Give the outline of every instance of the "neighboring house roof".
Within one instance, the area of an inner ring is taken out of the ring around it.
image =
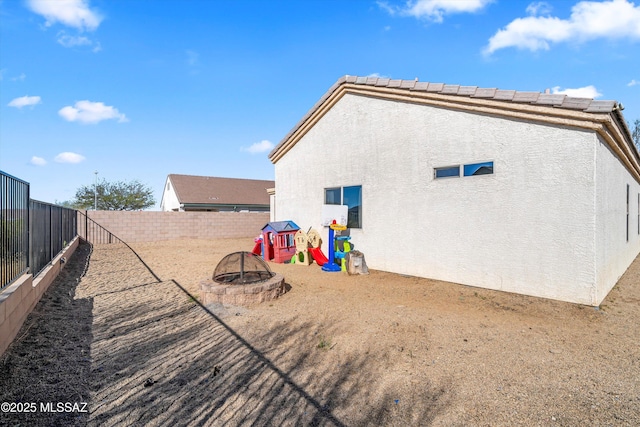
[[[640,156],[632,141],[630,132],[621,113],[623,107],[615,101],[597,100],[573,97],[567,95],[497,89],[424,82],[416,80],[396,80],[387,78],[344,76],[337,81],[269,154],[269,158],[274,164],[307,133],[306,132],[345,94],[352,94],[370,97],[464,111],[571,127],[594,131],[600,134],[634,176],[640,181]]]
[[[180,203],[188,205],[270,205],[270,200],[267,189],[274,187],[275,181],[200,176],[171,174],[168,177]]]

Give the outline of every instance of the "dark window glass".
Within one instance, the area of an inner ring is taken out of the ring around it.
[[[452,166],[450,167],[435,168],[434,170],[435,176],[436,179],[440,178],[451,177],[459,177],[460,175],[460,170],[459,166]]]
[[[338,205],[342,204],[341,199],[341,188],[329,188],[325,189],[325,204],[332,205]]]
[[[628,243],[629,239],[629,216],[630,208],[629,210],[630,200],[630,188],[629,184],[627,184],[626,189],[627,190],[626,195],[626,211],[627,215],[626,222],[626,240]]]
[[[482,162],[484,163],[479,163],[464,165],[463,170],[464,168],[464,176],[472,176],[489,174],[493,174],[493,162]]]
[[[348,218],[347,227],[352,228],[362,228],[362,222],[361,213],[362,207],[362,187],[360,186],[343,187],[343,204],[348,206]]]

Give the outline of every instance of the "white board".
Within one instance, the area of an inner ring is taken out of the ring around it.
[[[322,205],[322,215],[321,226],[328,226],[335,220],[337,224],[343,225],[347,226],[348,216],[348,205]]]

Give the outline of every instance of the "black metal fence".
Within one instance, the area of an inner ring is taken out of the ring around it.
[[[30,200],[30,257],[29,266],[34,276],[38,275],[51,261],[77,234],[77,215],[75,210],[34,200]]]
[[[94,221],[93,219],[89,218],[87,214],[81,211],[77,211],[78,217],[78,235],[91,244],[102,244],[125,243],[115,235]]]
[[[5,286],[28,270],[29,264],[28,254],[29,250],[29,183],[0,171],[0,265],[1,269],[0,278],[0,290]]]
[[[64,248],[77,234],[77,214],[75,210],[30,199],[29,183],[0,171],[0,212],[1,240],[0,265],[1,269],[0,280],[0,289],[5,287],[23,274],[29,271],[36,277]]]

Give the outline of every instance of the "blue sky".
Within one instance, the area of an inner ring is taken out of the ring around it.
[[[0,169],[31,183],[32,198],[48,202],[72,200],[78,187],[94,183],[95,174],[108,181],[138,180],[154,189],[158,207],[166,177],[171,173],[259,179],[274,179],[273,166],[266,157],[271,148],[280,141],[337,79],[344,75],[374,76],[527,91],[551,91],[624,103],[626,120],[640,119],[640,1],[622,0],[603,1],[431,0],[402,1],[336,0],[313,1],[103,0],[0,0]]]

